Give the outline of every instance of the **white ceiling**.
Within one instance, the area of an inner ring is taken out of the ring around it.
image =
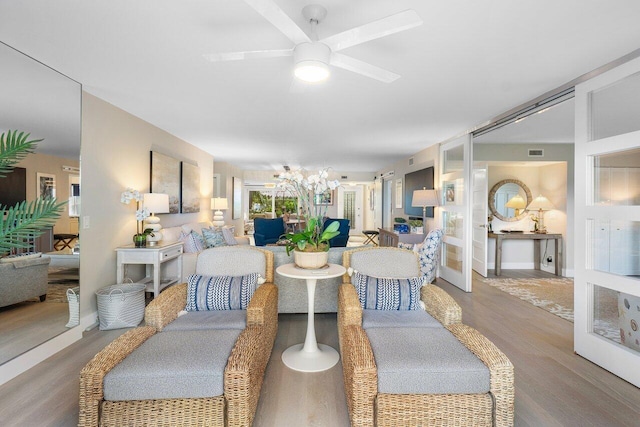
[[[289,40],[241,0],[58,0],[0,1],[0,39],[82,83],[85,90],[213,154],[217,161],[226,161],[248,170],[280,169],[283,164],[313,168],[326,165],[341,171],[375,171],[483,122],[640,47],[640,2],[636,0],[601,1],[597,0],[476,1],[366,0],[324,0],[329,15],[317,30],[322,38],[412,7],[425,22],[419,27],[347,49],[343,53],[402,75],[397,82],[386,84],[336,68],[328,82],[303,93],[291,94],[291,57],[221,63],[206,62],[201,54],[232,51],[291,48]],[[307,28],[300,13],[307,1],[274,0],[300,27]]]

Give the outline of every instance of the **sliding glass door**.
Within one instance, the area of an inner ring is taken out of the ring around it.
[[[640,59],[635,59],[609,71],[576,87],[575,202],[576,206],[575,223],[576,249],[575,270],[575,352],[640,387],[640,310],[640,120]]]

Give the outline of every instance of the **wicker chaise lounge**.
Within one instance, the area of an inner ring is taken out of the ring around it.
[[[204,250],[197,261],[196,273],[209,276],[231,275],[235,276],[258,272],[267,280],[255,290],[246,310],[208,311],[189,312],[179,316],[187,300],[187,284],[176,285],[162,292],[145,310],[146,325],[127,332],[103,349],[81,370],[79,426],[250,426],[253,420],[265,371],[277,332],[277,288],[273,283],[273,253],[244,245]],[[139,398],[140,393],[168,394],[159,398]],[[220,390],[213,394],[211,383],[216,383]],[[223,348],[231,348],[229,355]]]
[[[460,323],[461,309],[447,293],[433,285],[425,285],[419,291],[426,310],[391,311],[362,309],[361,296],[352,282],[363,283],[362,278],[355,275],[350,278],[346,276],[338,296],[338,325],[346,396],[352,426],[513,426],[514,394],[513,367],[508,358],[487,339],[474,329]],[[343,263],[376,283],[377,278],[408,278],[420,275],[417,256],[409,251],[393,248],[368,248],[345,252]]]

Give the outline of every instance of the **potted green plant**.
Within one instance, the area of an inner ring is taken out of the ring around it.
[[[328,169],[323,169],[316,175],[305,176],[303,171],[286,172],[280,175],[280,182],[279,186],[289,190],[299,197],[301,210],[306,218],[306,225],[304,229],[293,233],[286,233],[284,236],[287,255],[293,251],[295,264],[302,268],[315,269],[326,265],[328,258],[329,240],[339,235],[339,224],[336,220],[323,229],[327,205],[315,202],[329,191],[333,191],[340,183],[336,180],[328,180]]]
[[[60,211],[67,201],[57,203],[56,198],[40,198],[30,202],[24,201],[17,203],[14,207],[0,205],[0,210],[5,214],[0,217],[0,257],[8,254],[14,249],[24,249],[30,247],[29,240],[42,234],[46,227],[53,226],[60,215]],[[33,152],[38,144],[42,139],[29,139],[29,133],[8,130],[0,135],[0,178],[11,172],[15,166],[29,154]]]
[[[419,234],[423,234],[424,232],[423,224],[422,220],[417,219],[413,219],[409,221],[408,220],[408,224],[411,228],[411,233]]]

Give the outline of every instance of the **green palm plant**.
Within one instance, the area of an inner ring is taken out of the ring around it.
[[[60,215],[60,210],[67,202],[57,203],[56,198],[41,198],[31,202],[23,201],[12,207],[0,205],[0,256],[6,255],[14,248],[29,248],[28,240],[38,236],[43,232],[45,227],[53,226]],[[17,163],[34,151],[37,145],[42,139],[29,139],[30,133],[10,131],[0,134],[0,178],[11,172]]]

